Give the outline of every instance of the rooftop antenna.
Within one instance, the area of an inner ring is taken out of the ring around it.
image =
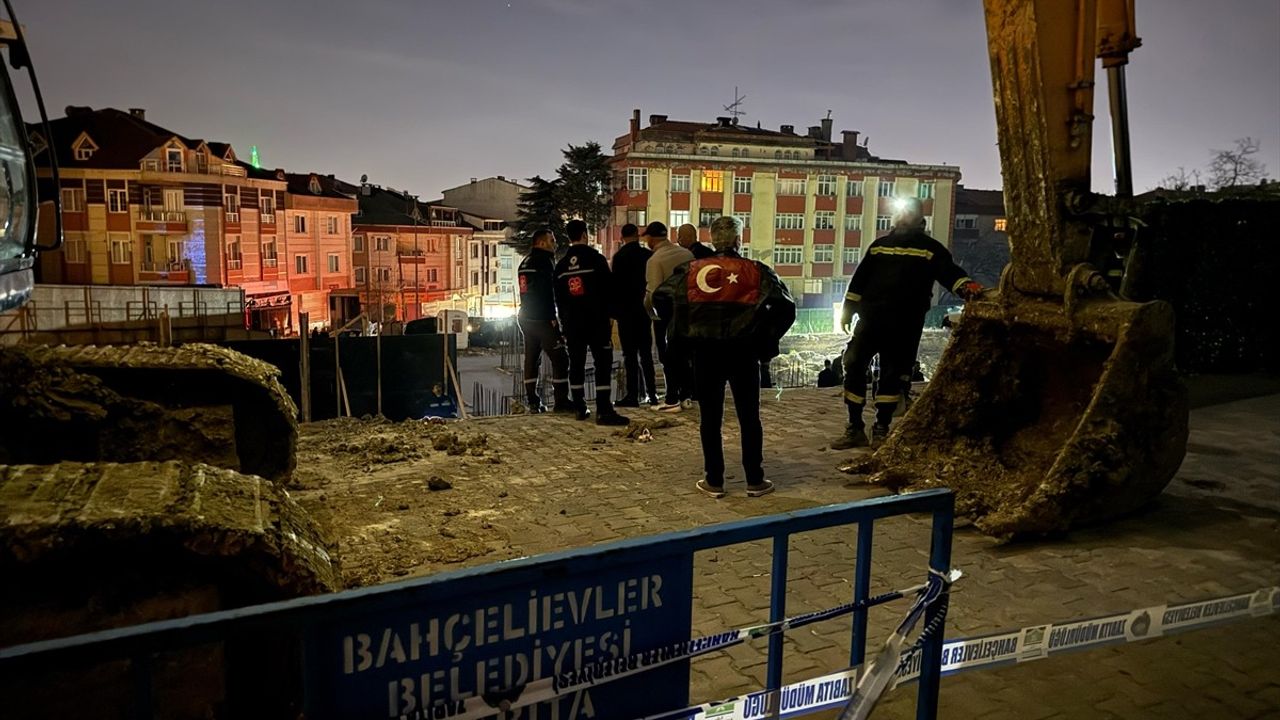
[[[734,96],[734,100],[731,104],[723,106],[723,110],[736,119],[746,114],[741,108],[743,102],[747,96],[739,94],[739,88],[735,85]]]

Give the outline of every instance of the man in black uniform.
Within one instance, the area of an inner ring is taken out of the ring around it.
[[[699,241],[698,236],[698,228],[691,224],[682,224],[677,231],[677,243],[692,253],[695,259],[703,259],[712,256],[717,252],[707,245]]]
[[[622,246],[614,255],[612,261],[612,273],[616,289],[618,332],[621,344],[626,377],[626,394],[614,404],[619,407],[638,407],[641,400],[647,397],[650,405],[658,405],[653,354],[652,321],[645,307],[646,283],[646,263],[652,252],[639,241],[639,231],[636,225],[628,223],[621,228]],[[639,384],[643,376],[644,385]]]
[[[537,386],[540,370],[541,356],[544,352],[551,362],[555,412],[573,412],[568,393],[568,358],[557,320],[554,293],[554,257],[555,237],[549,229],[543,227],[534,233],[532,248],[519,265],[518,274],[520,301],[518,324],[525,341],[524,370],[524,384],[531,413],[545,412]]]
[[[740,257],[741,225],[734,217],[720,217],[711,224],[712,240],[717,252],[714,256],[681,264],[654,294],[653,305],[660,317],[670,320],[673,334],[686,338],[694,352],[705,478],[697,483],[698,490],[716,499],[725,496],[722,427],[726,381],[732,391],[741,433],[743,465],[747,484],[747,495],[753,497],[772,493],[774,484],[764,478],[762,463],[763,432],[759,414],[761,365],[779,354],[779,341],[795,320],[795,303],[784,285],[769,266]]]
[[[587,225],[584,221],[575,219],[568,222],[565,228],[572,246],[555,267],[555,296],[569,349],[569,377],[573,403],[580,421],[590,417],[585,398],[585,365],[588,348],[592,354],[595,370],[597,415],[597,425],[628,425],[628,419],[616,413],[611,402],[610,380],[613,360],[611,311],[614,305],[608,264],[604,256],[589,245]]]
[[[843,307],[842,327],[847,333],[855,313],[859,319],[844,355],[844,394],[849,420],[845,433],[830,446],[835,450],[869,446],[862,414],[866,401],[868,365],[877,353],[880,357],[879,383],[875,397],[876,421],[872,429],[872,441],[878,443],[886,437],[895,410],[909,384],[926,314],[932,302],[932,286],[935,281],[965,299],[975,298],[983,290],[953,260],[947,248],[924,232],[923,204],[916,198],[899,198],[894,227],[890,233],[872,243],[850,282]]]

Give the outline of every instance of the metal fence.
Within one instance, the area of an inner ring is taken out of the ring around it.
[[[262,716],[264,698],[285,702],[308,718],[367,717],[446,717],[463,713],[465,697],[496,711],[503,701],[519,704],[527,685],[554,674],[549,661],[536,670],[512,660],[543,653],[547,646],[564,647],[626,636],[628,643],[555,666],[555,671],[598,670],[593,664],[688,650],[693,629],[694,553],[764,540],[771,541],[769,623],[786,620],[790,537],[798,533],[856,525],[856,557],[852,571],[850,665],[865,663],[875,522],[913,512],[932,515],[928,571],[945,574],[950,570],[954,503],[951,491],[939,489],[805,510],[629,540],[348,591],[150,623],[0,649],[0,671],[9,679],[127,667],[134,681],[119,688],[139,719],[168,714],[165,707],[153,708],[155,698],[174,698],[173,688],[201,697],[216,689],[217,701],[232,717]],[[689,704],[689,660],[678,659],[638,674],[592,685],[590,699],[598,717],[633,717],[677,710]],[[945,603],[927,606],[922,647],[916,718],[936,718],[945,622]],[[174,673],[174,661],[192,648],[211,645],[225,647],[225,673]],[[777,700],[784,669],[783,634],[768,633],[765,689]],[[243,672],[267,646],[287,649],[270,672]]]

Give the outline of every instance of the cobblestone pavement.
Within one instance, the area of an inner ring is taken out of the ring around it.
[[[301,501],[332,523],[349,581],[360,584],[648,534],[871,497],[883,491],[847,485],[836,467],[848,454],[831,452],[825,445],[842,430],[843,410],[835,390],[765,391],[766,473],[779,485],[777,494],[746,499],[740,472],[728,479],[731,496],[715,502],[692,489],[701,472],[694,411],[673,416],[681,425],[654,431],[653,442],[635,443],[596,426],[554,416],[490,418],[457,424],[459,431],[488,433],[488,457],[465,460],[433,453],[422,459],[343,473],[340,479],[319,481],[313,466],[332,461],[303,440],[300,456]],[[967,572],[953,595],[947,635],[957,637],[1280,585],[1280,394],[1194,410],[1191,445],[1180,474],[1152,508],[1134,517],[1051,541],[1000,545],[961,523],[955,537],[954,564]],[[942,718],[1280,718],[1280,618],[1272,617],[1171,637],[950,677],[943,682]],[[767,619],[769,547],[759,543],[701,553],[696,562],[694,621],[697,634]],[[788,589],[788,613],[824,608],[850,599],[853,558],[852,527],[793,537]],[[917,582],[927,562],[928,519],[903,517],[876,524],[873,592]],[[703,701],[759,689],[764,681],[764,642],[694,661],[692,699]],[[785,638],[787,682],[830,672],[848,663],[849,619],[794,630]],[[914,685],[888,695],[875,718],[913,718]],[[896,607],[872,612],[872,648],[901,614]],[[454,489],[431,493],[422,488],[427,475],[446,472]],[[725,432],[726,448],[736,448],[738,435],[730,413]],[[634,417],[657,417],[645,409],[629,411]]]

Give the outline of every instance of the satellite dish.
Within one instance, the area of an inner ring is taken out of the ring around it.
[[[368,178],[367,174],[362,174],[360,181],[362,183],[366,183],[368,182]]]

